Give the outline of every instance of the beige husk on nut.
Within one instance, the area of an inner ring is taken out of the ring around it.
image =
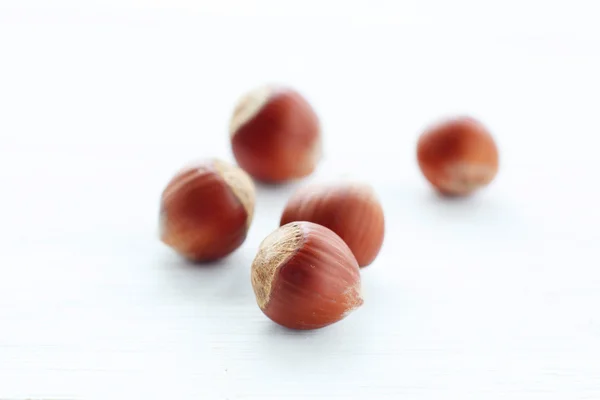
[[[264,239],[260,245],[258,252],[252,264],[251,279],[258,305],[262,310],[267,305],[271,294],[273,280],[278,268],[286,263],[298,250],[302,246],[303,238],[303,233],[300,224],[296,223],[290,223],[276,230]]]
[[[254,183],[248,174],[240,168],[228,163],[216,159],[212,161],[217,172],[223,179],[231,189],[246,211],[247,215],[246,226],[249,228],[253,218],[254,209],[255,189]]]
[[[254,89],[244,95],[239,101],[236,106],[232,117],[230,123],[229,129],[230,137],[233,137],[238,131],[240,127],[241,127],[254,118],[270,99],[275,91],[274,85],[265,85]]]

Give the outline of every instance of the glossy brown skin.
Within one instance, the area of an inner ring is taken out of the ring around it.
[[[417,146],[417,157],[420,168],[426,178],[440,193],[453,196],[462,196],[470,194],[480,188],[489,184],[497,174],[499,162],[498,150],[493,138],[487,129],[480,122],[466,116],[453,119],[447,120],[432,127],[423,133],[419,139]]]
[[[273,279],[271,297],[262,311],[273,321],[288,328],[302,330],[322,328],[341,320],[363,304],[360,289],[360,275],[358,265],[351,252],[342,239],[325,227],[307,222],[301,222],[303,237],[300,245],[295,254],[278,269]]]
[[[248,227],[248,213],[231,188],[219,174],[213,163],[208,162],[184,170],[175,176],[164,190],[161,201],[161,240],[185,257],[191,260],[200,262],[216,260],[229,254],[240,246],[246,238]]]
[[[237,162],[248,173],[258,180],[269,183],[278,183],[301,178],[311,174],[316,167],[320,154],[320,127],[318,117],[305,99],[298,93],[290,89],[282,88],[276,88],[258,113],[232,133],[232,149]]]
[[[381,205],[370,187],[363,184],[350,183],[346,184],[326,185],[313,185],[300,189],[290,199],[285,208],[280,221],[280,226],[293,221],[309,221],[329,228],[341,237],[352,251],[360,267],[364,267],[372,263],[378,254],[383,243],[385,227],[384,214]]]

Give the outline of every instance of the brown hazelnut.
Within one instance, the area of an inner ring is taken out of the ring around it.
[[[161,240],[185,257],[195,261],[210,261],[224,257],[239,247],[245,240],[253,215],[255,196],[254,184],[249,176],[241,169],[223,161],[216,159],[185,167],[171,180],[162,194],[160,216],[160,232]]]
[[[385,227],[383,209],[371,186],[361,183],[339,183],[341,184],[318,185],[310,185],[300,189],[290,198],[284,210],[280,222],[280,226],[293,221],[309,221],[329,228],[342,238],[352,251],[360,267],[368,266],[376,257],[383,243]]]
[[[290,329],[314,329],[323,327],[341,320],[363,303],[359,267],[350,250],[341,238],[332,231],[320,225],[308,222],[293,222],[279,228],[268,236],[261,244],[257,255],[252,265],[251,279],[257,302],[264,314],[277,323]]]
[[[243,96],[239,101],[230,122],[230,135],[233,153],[239,165],[257,180],[274,183],[283,182],[304,177],[313,172],[320,157],[321,151],[320,124],[317,116],[308,102],[295,90],[279,86],[270,85],[255,89]]]
[[[498,151],[493,138],[487,129],[475,119],[467,117],[459,117],[441,122],[427,129],[420,137],[417,146],[417,157],[420,168],[427,180],[440,192],[447,195],[468,195],[476,190],[489,184],[497,174],[499,161]]]

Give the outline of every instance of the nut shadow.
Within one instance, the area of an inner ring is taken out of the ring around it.
[[[477,193],[467,196],[458,196],[442,194],[436,191],[429,191],[424,196],[423,204],[442,217],[453,219],[471,219],[483,216],[494,217],[500,211],[492,199],[487,196],[483,193]]]
[[[532,233],[532,225],[527,223],[527,218],[514,206],[505,202],[489,193],[483,191],[474,193],[469,196],[450,196],[441,194],[435,191],[430,191],[421,197],[426,210],[421,211],[429,214],[428,218],[435,218],[437,226],[459,226],[464,228],[469,227],[476,230],[482,234],[491,237],[502,237],[508,240],[516,240]]]
[[[248,298],[252,299],[253,295],[250,283],[250,266],[252,262],[252,250],[247,248],[241,248],[223,259],[200,263],[188,260],[174,253],[165,254],[160,262],[163,274],[163,282],[169,286],[169,290],[177,292],[178,296],[183,296],[199,302],[206,302],[219,301],[224,303],[231,302],[237,303]]]
[[[308,339],[308,338],[322,334],[327,331],[328,328],[331,328],[331,326],[313,330],[298,330],[287,328],[272,321],[265,329],[266,333],[270,335],[274,335],[282,337],[292,337]]]
[[[259,335],[259,349],[263,357],[267,358],[275,365],[280,365],[284,368],[289,368],[290,359],[294,362],[295,368],[304,369],[310,369],[314,367],[315,360],[331,357],[337,354],[343,354],[361,347],[360,341],[357,337],[356,331],[361,331],[357,321],[346,320],[336,323],[326,327],[314,330],[292,330],[281,326],[271,321],[265,321],[263,334]]]

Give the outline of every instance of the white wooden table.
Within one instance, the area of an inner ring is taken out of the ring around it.
[[[509,1],[495,7],[472,1],[419,3],[413,2],[220,2],[110,2],[5,0],[0,3],[0,359],[0,398],[102,399],[135,398],[262,399],[600,399],[600,275],[599,238],[600,36],[593,2],[575,2],[567,8],[541,1]],[[318,110],[324,125],[325,157],[317,173],[308,180],[280,188],[259,187],[256,217],[245,245],[222,262],[206,267],[189,266],[157,240],[158,199],[165,183],[181,165],[196,158],[215,156],[231,160],[226,127],[236,96],[263,81],[285,82],[301,90]],[[249,279],[249,268],[260,240],[276,227],[288,194],[307,181],[336,179],[344,175],[373,183],[386,211],[387,236],[377,262],[363,271],[364,306],[342,322],[320,331],[295,333],[276,326],[257,309]],[[494,185],[467,201],[445,201],[432,194],[414,161],[417,134],[436,117],[465,112],[481,119],[495,133],[501,152],[501,171]]]

